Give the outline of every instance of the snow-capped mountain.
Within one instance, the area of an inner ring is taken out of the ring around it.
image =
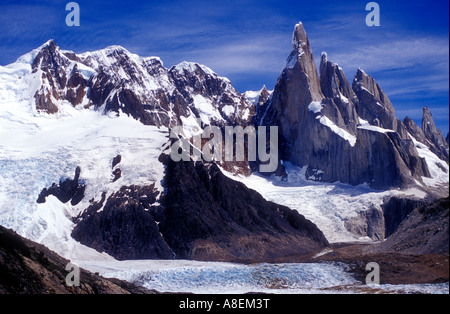
[[[424,121],[420,129],[411,119],[399,120],[389,99],[372,77],[359,68],[351,84],[341,68],[323,52],[318,72],[306,33],[301,23],[294,28],[293,49],[273,92],[264,87],[259,91],[240,94],[226,78],[220,77],[207,67],[196,63],[184,62],[167,69],[158,57],[143,58],[117,46],[80,54],[60,49],[52,40],[0,70],[0,224],[12,228],[25,237],[47,245],[68,258],[101,260],[106,259],[180,258],[212,260],[259,260],[296,253],[309,253],[322,249],[330,242],[382,239],[404,219],[405,207],[389,213],[393,223],[385,223],[385,198],[416,196],[411,204],[448,193],[448,143],[436,128],[428,109],[424,109]],[[169,129],[179,125],[192,132],[206,125],[229,126],[278,126],[280,130],[280,167],[273,178],[262,178],[256,173],[235,178],[230,172],[250,174],[248,163],[227,165],[211,163],[173,162],[169,157]]]
[[[264,112],[258,120],[264,125],[279,125],[282,135],[282,159],[291,161],[295,165],[307,168],[306,175],[315,180],[330,182],[338,181],[355,185],[366,183],[375,189],[404,188],[418,185],[427,189],[430,178],[437,179],[436,183],[446,183],[449,179],[439,180],[435,170],[443,175],[448,173],[448,158],[445,158],[449,148],[442,135],[437,132],[430,114],[425,111],[423,130],[427,133],[425,147],[414,144],[416,132],[409,133],[404,123],[396,117],[394,108],[388,97],[374,79],[359,68],[351,85],[347,79],[342,69],[336,64],[328,60],[327,54],[322,52],[319,73],[316,68],[310,44],[302,23],[295,25],[293,37],[293,50],[269,100],[262,107]],[[439,153],[431,158],[427,158],[429,150]]]
[[[37,111],[53,114],[59,112],[65,101],[76,107],[93,108],[105,113],[113,111],[129,115],[147,125],[151,125],[171,127],[183,123],[197,123],[195,118],[200,118],[203,123],[232,124],[248,124],[253,114],[251,103],[234,89],[229,80],[218,76],[208,67],[195,63],[183,62],[169,69],[164,68],[161,60],[157,57],[143,58],[131,53],[121,46],[113,46],[97,51],[80,54],[62,50],[51,40],[39,48],[32,64],[32,73],[37,89],[34,95]]]

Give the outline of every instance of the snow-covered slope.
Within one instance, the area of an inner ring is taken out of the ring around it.
[[[287,177],[283,179],[273,176],[268,178],[256,174],[246,177],[225,172],[229,177],[242,182],[262,195],[268,200],[296,210],[318,226],[330,243],[339,242],[367,241],[372,242],[374,237],[369,237],[367,233],[367,221],[360,222],[366,229],[360,234],[352,231],[347,224],[355,224],[352,220],[358,220],[371,210],[376,211],[382,217],[382,205],[385,197],[397,195],[404,195],[412,197],[424,198],[427,194],[422,190],[415,188],[407,190],[395,190],[379,191],[371,189],[367,184],[352,186],[347,184],[314,182],[306,179],[306,167],[302,168],[296,167],[285,161]],[[384,223],[381,218],[379,222],[381,228]]]
[[[111,193],[124,185],[154,183],[160,191],[164,168],[158,159],[167,140],[168,129],[145,125],[128,116],[106,115],[92,109],[74,108],[69,102],[60,102],[57,115],[36,112],[34,105],[34,77],[31,64],[38,51],[34,51],[8,67],[0,67],[0,224],[13,229],[25,237],[46,245],[67,258],[88,254],[102,258],[96,251],[88,249],[76,243],[70,236],[73,225],[71,219],[88,206],[91,199],[98,200],[103,192]],[[86,195],[83,201],[75,207],[60,202],[53,196],[48,197],[45,204],[37,204],[36,199],[42,189],[60,181],[66,177],[72,177],[77,165],[82,169],[81,178],[86,184]],[[122,177],[112,184],[112,173],[111,160],[119,154],[122,156],[121,166]]]

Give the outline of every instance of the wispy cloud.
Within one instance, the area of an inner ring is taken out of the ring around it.
[[[413,67],[419,65],[427,65],[438,68],[446,64],[448,71],[448,44],[449,46],[448,38],[431,37],[423,38],[411,38],[399,38],[392,40],[381,40],[375,43],[368,43],[352,45],[350,50],[343,52],[338,52],[334,55],[329,56],[343,67],[361,67],[368,71],[376,72],[380,71],[384,71],[392,69]]]

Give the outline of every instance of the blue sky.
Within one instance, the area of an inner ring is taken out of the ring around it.
[[[338,1],[308,0],[287,1],[277,0],[224,0],[120,1],[76,1],[81,7],[81,26],[69,28],[65,24],[67,1],[50,0],[28,1],[1,0],[0,5],[0,66],[12,63],[20,56],[39,46],[52,37],[60,47],[80,53],[100,49],[110,45],[120,45],[141,56],[159,56],[167,68],[184,60],[197,62],[207,65],[220,75],[228,77],[239,91],[258,90],[264,83],[270,90],[274,87],[292,47],[291,42],[293,27],[297,22],[302,21],[308,34],[317,62],[322,51],[326,51],[330,60],[339,63],[350,81],[359,66],[375,78],[390,98],[400,119],[408,115],[420,124],[423,106],[429,106],[437,125],[446,135],[449,128],[449,4],[447,0],[419,1],[395,1],[379,0],[381,15],[381,26],[369,28],[365,23],[365,6],[369,1],[344,0]]]

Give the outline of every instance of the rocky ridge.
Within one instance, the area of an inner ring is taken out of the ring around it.
[[[61,110],[61,106],[65,103],[86,108],[92,107],[105,113],[112,112],[129,115],[147,125],[151,125],[171,127],[187,123],[199,126],[195,119],[200,119],[204,123],[214,123],[218,125],[231,124],[246,125],[253,115],[253,107],[248,100],[234,89],[228,79],[220,77],[207,67],[196,63],[183,62],[169,69],[165,68],[158,57],[143,58],[131,53],[121,46],[112,46],[101,50],[78,55],[70,51],[61,50],[52,39],[39,48],[32,64],[33,73],[40,83],[35,95],[35,107],[38,112],[54,114]]]
[[[325,247],[329,244],[323,234],[315,225],[296,212],[286,207],[269,202],[256,192],[247,188],[241,183],[236,182],[223,175],[215,163],[205,164],[201,162],[175,162],[167,157],[166,162],[165,193],[157,203],[151,187],[124,187],[118,192],[110,196],[107,200],[103,197],[99,203],[93,203],[76,221],[76,227],[71,235],[78,241],[101,252],[105,252],[118,259],[187,259],[221,261],[255,261],[302,252],[309,253]]]
[[[272,96],[263,106],[265,113],[259,122],[264,125],[278,125],[281,130],[281,159],[290,161],[297,166],[307,166],[309,175],[316,180],[331,182],[338,181],[355,185],[367,183],[375,189],[406,188],[416,185],[430,175],[427,163],[417,150],[404,123],[396,117],[394,107],[387,96],[373,78],[359,68],[351,85],[347,79],[341,67],[329,60],[326,53],[321,54],[319,77],[310,44],[303,26],[300,22],[295,28],[293,36],[293,50],[287,60],[286,66],[278,80]],[[444,157],[448,146],[436,130],[431,117],[425,109],[423,126],[428,132],[426,146],[435,145],[434,151],[442,151],[439,156]]]

